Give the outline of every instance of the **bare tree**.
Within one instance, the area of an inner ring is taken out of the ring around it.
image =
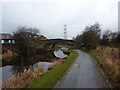
[[[88,49],[92,49],[96,48],[97,45],[99,45],[100,37],[100,31],[101,33],[100,25],[98,23],[94,23],[96,24],[90,26],[86,26],[86,27],[82,34],[77,36],[76,39],[77,41],[83,43],[81,44],[85,44],[83,45]]]
[[[102,37],[101,42],[102,45],[107,46],[118,47],[119,41],[118,43],[119,39],[119,32],[113,32],[109,30],[108,30],[106,31],[105,31]]]
[[[19,26],[16,32],[14,32],[15,44],[19,50],[20,52],[20,53],[24,54],[28,54],[29,53],[29,49],[30,51],[33,47],[34,48],[35,39],[34,41],[35,36],[37,36],[39,32],[39,30],[35,28],[28,28],[24,26],[21,26],[20,28]]]
[[[105,31],[102,37],[101,42],[102,45],[108,46],[110,41],[110,35],[111,31],[110,30],[106,30],[108,31]]]

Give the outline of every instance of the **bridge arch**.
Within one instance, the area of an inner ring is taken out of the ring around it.
[[[59,39],[52,39],[48,40],[49,41],[45,44],[48,45],[49,45],[52,50],[56,45],[62,46],[63,45],[64,45],[68,47],[69,46],[74,45],[74,44],[73,40],[69,40]]]

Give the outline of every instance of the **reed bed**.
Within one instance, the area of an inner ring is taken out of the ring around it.
[[[97,55],[98,53],[101,59],[102,64],[103,63],[102,67],[103,65],[103,68],[108,76],[110,76],[111,81],[113,82],[113,86],[116,87],[120,87],[120,75],[119,70],[120,72],[120,66],[119,68],[120,64],[120,60],[119,55],[120,52],[118,48],[104,47],[99,47],[96,49]]]
[[[12,76],[10,80],[9,80],[7,84],[4,84],[2,88],[26,88],[29,84],[35,80],[35,78],[39,77],[40,76],[44,73],[43,68],[39,66],[38,66],[33,70],[29,70],[31,69],[27,70],[25,69],[23,73],[20,73],[20,74],[16,76]]]

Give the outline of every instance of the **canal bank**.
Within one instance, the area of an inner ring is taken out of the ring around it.
[[[5,86],[5,88],[8,84],[9,82],[10,86],[9,84],[10,87],[8,88],[13,88],[12,86],[15,84],[12,84],[11,86],[10,81],[12,83],[14,83],[18,81],[17,79],[18,77],[21,81],[22,78],[26,79],[23,77],[25,77],[29,78],[25,80],[27,80],[32,78],[32,80],[38,76],[40,76],[44,73],[45,73],[49,70],[53,69],[56,66],[63,63],[64,59],[66,55],[62,52],[64,51],[60,49],[62,48],[57,48],[59,49],[55,50],[54,49],[54,53],[57,53],[52,57],[54,58],[47,57],[47,56],[43,54],[44,55],[38,55],[33,57],[29,57],[23,58],[25,57],[20,58],[19,56],[19,58],[15,58],[15,61],[13,60],[11,60],[15,62],[13,62],[10,64],[8,64],[4,66],[0,67],[0,70],[2,70],[2,78],[0,78]],[[25,84],[24,85],[19,84],[19,83],[21,82],[17,83],[20,85],[17,85],[19,86],[15,88],[25,88],[27,84],[24,82]],[[41,72],[43,73],[39,73],[39,71]],[[52,55],[53,53],[53,52],[51,53]],[[28,81],[31,82],[31,80]],[[31,76],[30,74],[31,72]],[[59,58],[61,59],[58,59]]]
[[[70,66],[74,61],[77,57],[78,55],[79,54],[75,51],[69,51],[70,53],[70,55],[66,58],[64,63],[57,66],[51,70],[47,72],[40,77],[39,77],[32,83],[27,87],[29,88],[53,88],[59,80],[63,77],[65,72],[67,71]]]

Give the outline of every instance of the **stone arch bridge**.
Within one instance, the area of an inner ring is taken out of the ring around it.
[[[58,46],[63,45],[70,47],[74,45],[74,41],[73,40],[63,39],[48,39],[46,40],[42,40],[45,44],[46,46],[50,46],[50,48],[54,48],[56,45],[60,45]]]

